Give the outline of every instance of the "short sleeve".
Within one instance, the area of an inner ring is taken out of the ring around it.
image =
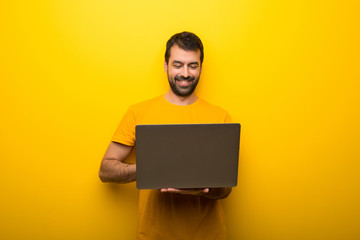
[[[225,120],[224,123],[232,123],[232,119],[230,115],[228,115],[230,114],[226,112]]]
[[[124,115],[115,133],[112,138],[112,141],[120,143],[129,146],[134,146],[135,144],[135,130],[136,122],[134,113],[131,107],[130,107]]]

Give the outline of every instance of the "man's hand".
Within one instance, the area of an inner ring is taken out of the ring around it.
[[[160,189],[161,192],[166,192],[183,194],[192,195],[198,195],[203,197],[206,198],[215,200],[220,199],[226,198],[230,193],[232,189],[231,187],[229,188],[198,188],[184,189],[168,188]]]
[[[165,188],[160,190],[160,191],[163,192],[175,193],[187,195],[201,195],[205,194],[209,192],[209,188],[198,188],[186,189],[168,188]]]

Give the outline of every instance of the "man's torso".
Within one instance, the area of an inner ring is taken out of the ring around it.
[[[211,200],[198,196],[183,195],[171,193],[162,193],[158,190],[140,190],[139,207],[138,239],[226,239],[225,220],[224,215],[220,201],[216,200]],[[179,124],[202,123],[220,123],[231,122],[231,119],[227,112],[216,106],[212,105],[201,99],[190,105],[182,106],[169,103],[163,95],[131,106],[126,113],[113,137],[113,141],[132,146],[136,145],[135,142],[135,126],[141,124]]]

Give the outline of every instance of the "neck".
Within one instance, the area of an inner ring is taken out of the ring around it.
[[[165,95],[165,99],[169,102],[176,105],[183,105],[181,106],[189,105],[195,102],[198,98],[196,94],[194,93],[190,94],[192,95],[182,97],[177,95],[173,93],[171,89],[169,89],[169,90]]]

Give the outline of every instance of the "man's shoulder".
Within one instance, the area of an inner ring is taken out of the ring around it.
[[[199,108],[199,112],[201,115],[209,117],[209,119],[215,123],[217,122],[222,123],[231,123],[232,121],[231,117],[227,111],[221,107],[208,102],[202,99],[199,99],[199,103],[198,106],[202,106]]]
[[[133,111],[142,111],[147,109],[152,106],[152,105],[157,104],[163,100],[161,99],[165,97],[162,95],[150,99],[144,100],[134,104],[130,105],[129,109],[131,109]]]
[[[225,113],[226,115],[227,111],[226,110],[219,106],[211,103],[201,98],[198,99],[199,103],[199,106],[208,110],[221,113]]]

